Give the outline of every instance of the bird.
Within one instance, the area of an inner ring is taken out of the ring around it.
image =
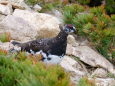
[[[67,36],[71,33],[75,32],[76,30],[75,26],[72,24],[66,24],[63,26],[59,25],[61,26],[59,26],[60,30],[59,34],[57,36],[50,38],[46,38],[33,40],[28,42],[22,43],[21,43],[14,41],[11,42],[13,45],[18,46],[19,50],[21,51],[25,51],[32,54],[40,54],[42,55],[42,59],[41,60],[46,63],[57,64],[61,62],[63,58],[66,53],[67,41]]]

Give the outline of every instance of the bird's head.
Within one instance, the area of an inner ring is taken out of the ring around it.
[[[63,29],[66,33],[72,33],[76,31],[76,29],[74,25],[70,24],[66,24]]]

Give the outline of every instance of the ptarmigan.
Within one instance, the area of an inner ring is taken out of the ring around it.
[[[66,24],[66,25],[62,27],[60,25],[60,30],[59,34],[55,37],[53,38],[49,38],[39,39],[31,41],[25,43],[21,43],[13,41],[12,44],[17,46],[21,48],[20,49],[21,51],[25,51],[29,53],[35,54],[38,53],[42,54],[43,58],[42,57],[42,61],[46,63],[50,63],[55,64],[60,63],[66,52],[67,41],[67,37],[69,33],[75,32],[76,29],[75,28],[72,24]]]

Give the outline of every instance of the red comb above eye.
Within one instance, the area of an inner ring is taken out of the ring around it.
[[[66,25],[69,27],[73,27],[73,25],[71,24]]]

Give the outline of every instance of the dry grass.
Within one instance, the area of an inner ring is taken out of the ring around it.
[[[6,33],[0,33],[0,41],[3,42],[9,42],[11,39],[11,34],[8,32],[4,32]]]

